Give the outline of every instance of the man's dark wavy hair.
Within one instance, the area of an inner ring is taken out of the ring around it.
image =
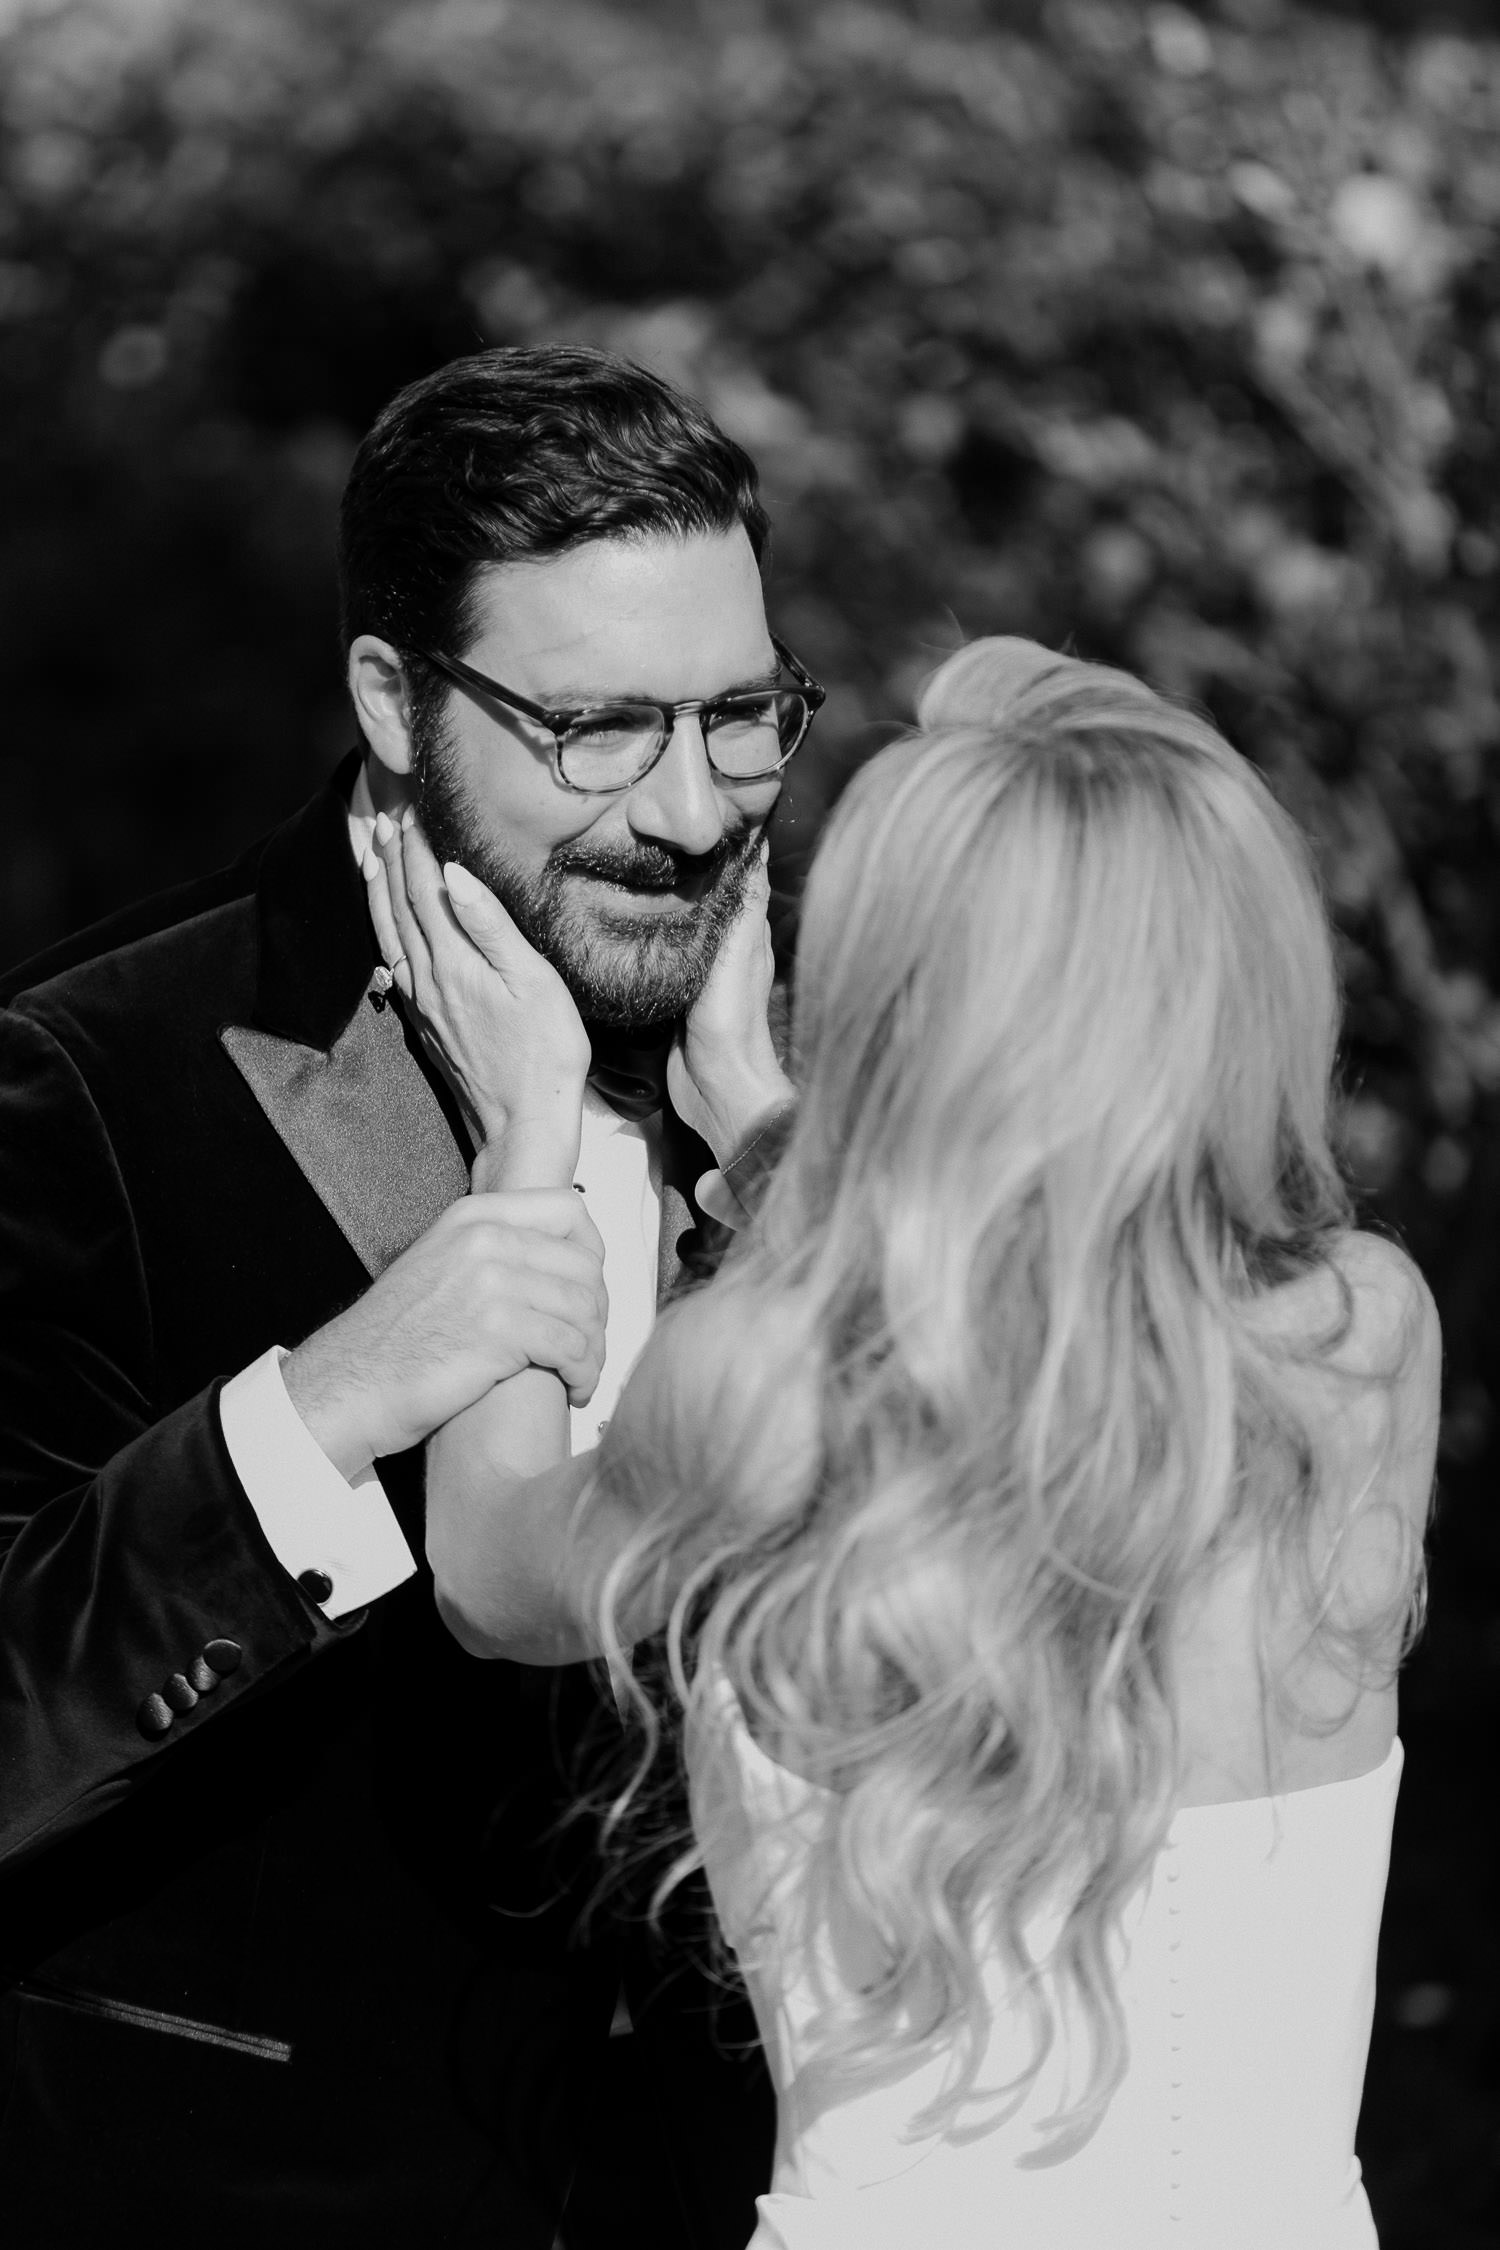
[[[383,410],[356,453],[340,510],[339,559],[343,642],[374,632],[404,652],[424,648],[462,657],[479,635],[476,588],[483,566],[557,555],[600,538],[724,531],[743,523],[758,561],[765,561],[769,532],[753,461],[690,397],[630,361],[584,346],[496,348],[453,361],[402,390]],[[440,697],[443,683],[423,665],[411,682],[418,702]]]

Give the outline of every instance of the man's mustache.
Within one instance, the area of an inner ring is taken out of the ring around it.
[[[647,892],[683,890],[704,897],[716,887],[725,874],[750,856],[759,841],[753,830],[726,837],[710,852],[698,856],[676,851],[667,846],[643,843],[632,849],[618,849],[599,844],[582,843],[560,847],[550,855],[547,867],[548,876],[582,875]]]

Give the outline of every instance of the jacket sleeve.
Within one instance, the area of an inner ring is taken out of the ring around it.
[[[278,1666],[336,1635],[276,1562],[232,1467],[221,1435],[214,1385],[163,1414],[156,1393],[150,1302],[129,1201],[104,1125],[79,1072],[55,1038],[25,1016],[0,1012],[0,1542],[10,1542],[0,1568],[0,1866],[27,1856],[114,1804],[187,1734],[252,1691]]]

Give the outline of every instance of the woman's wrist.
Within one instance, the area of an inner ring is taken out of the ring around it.
[[[578,1160],[582,1104],[575,1118],[518,1118],[488,1125],[475,1157],[471,1179],[472,1190],[479,1193],[571,1187]]]
[[[725,1169],[796,1099],[793,1085],[778,1064],[769,1069],[748,1072],[728,1084],[703,1091],[706,1116],[704,1135],[720,1167]]]

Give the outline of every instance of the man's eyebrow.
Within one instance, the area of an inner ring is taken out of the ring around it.
[[[545,708],[581,707],[586,708],[639,702],[660,703],[666,701],[647,688],[603,691],[593,686],[568,683],[533,699]],[[727,696],[764,691],[775,687],[781,679],[781,664],[777,662],[764,672],[716,690],[707,701],[717,701]]]

